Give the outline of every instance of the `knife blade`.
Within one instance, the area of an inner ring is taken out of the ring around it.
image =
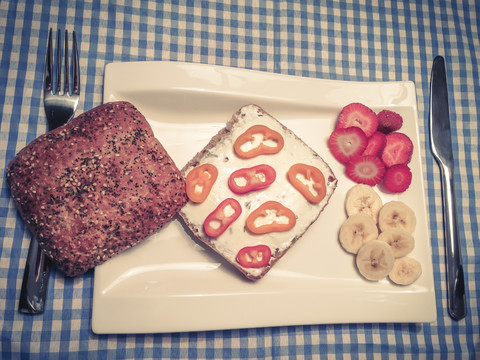
[[[447,294],[448,300],[448,312],[453,319],[460,320],[466,316],[467,312],[464,278],[459,235],[454,184],[454,161],[452,147],[447,83],[444,57],[438,56],[433,61],[430,84],[430,114],[429,118],[430,128],[430,137],[432,152],[439,166],[442,186],[445,242],[446,252]]]

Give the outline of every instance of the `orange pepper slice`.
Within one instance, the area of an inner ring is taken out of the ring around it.
[[[324,175],[318,168],[306,164],[298,163],[291,166],[287,174],[290,182],[310,203],[319,203],[326,196],[326,187]],[[298,175],[300,175],[304,178],[305,182],[299,179]]]
[[[213,165],[208,163],[199,166],[193,169],[187,174],[186,179],[186,190],[188,198],[193,202],[200,203],[204,201],[208,196],[218,176],[218,169]]]
[[[234,147],[234,151],[240,158],[247,159],[264,154],[274,154],[279,152],[284,147],[284,140],[282,135],[276,131],[269,128],[269,127],[262,125],[254,125],[248,129],[235,140]],[[251,149],[244,151],[241,147],[247,143],[256,141],[255,140],[254,134],[258,134],[262,135],[262,140],[259,145]],[[276,146],[269,146],[264,143],[269,140],[273,141]]]
[[[255,234],[263,234],[273,232],[280,232],[292,229],[296,223],[296,216],[294,212],[280,203],[275,201],[267,201],[248,215],[246,222],[246,226],[249,231]],[[265,224],[258,226],[255,221],[260,218],[266,218],[269,216],[269,212],[275,212],[275,218],[271,221]],[[287,217],[289,223],[278,222],[279,217]]]

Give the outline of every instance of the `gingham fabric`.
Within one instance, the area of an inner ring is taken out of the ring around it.
[[[0,177],[0,337],[1,359],[194,358],[267,358],[376,359],[433,358],[472,359],[480,357],[479,319],[480,269],[479,212],[480,207],[479,136],[480,95],[479,50],[480,5],[474,1],[389,1],[379,4],[375,1],[346,2],[332,1],[304,2],[273,0],[259,2],[215,1],[160,2],[148,1],[49,1],[1,0],[0,5],[0,167],[3,174],[8,163],[19,150],[47,129],[41,94],[48,28],[76,30],[79,42],[82,89],[78,113],[102,103],[104,65],[114,61],[164,60],[214,64],[315,78],[366,81],[410,80],[416,83],[421,147],[433,256],[433,263],[438,319],[432,324],[366,324],[299,326],[168,334],[96,335],[91,332],[93,273],[74,279],[66,278],[56,271],[51,273],[45,314],[37,316],[22,315],[17,311],[18,301],[30,237],[15,209],[4,176]],[[428,115],[430,66],[436,54],[446,58],[452,125],[452,138],[455,155],[455,178],[460,232],[469,315],[462,321],[451,320],[446,309],[445,256],[441,190],[439,170],[431,154],[428,136]]]

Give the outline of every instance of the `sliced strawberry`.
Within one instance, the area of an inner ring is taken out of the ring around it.
[[[403,118],[398,113],[388,110],[383,110],[377,114],[378,122],[378,130],[386,134],[399,130],[403,124]]]
[[[386,142],[385,147],[382,153],[382,160],[387,167],[390,167],[397,164],[407,164],[411,159],[413,151],[413,144],[410,138],[407,135],[397,132],[386,135]]]
[[[352,157],[362,154],[366,147],[368,140],[364,132],[359,127],[349,127],[347,128],[335,129],[329,137],[328,145],[334,157],[340,162],[346,164]]]
[[[373,110],[366,106],[360,103],[351,103],[343,108],[340,113],[337,120],[337,129],[341,128],[345,128],[353,126],[359,127],[363,130],[367,137],[370,137],[377,129],[378,125],[378,121],[377,116]]]
[[[380,156],[385,146],[386,140],[386,136],[384,133],[377,131],[368,139],[368,143],[367,146],[362,155],[369,155]]]
[[[385,188],[391,192],[395,193],[399,193],[403,192],[408,189],[411,183],[412,179],[412,174],[408,166],[403,164],[394,165],[386,170],[384,178],[384,182]]]
[[[379,183],[383,179],[385,171],[385,166],[379,158],[375,156],[357,156],[348,162],[346,166],[346,175],[352,180],[358,183],[373,186]]]

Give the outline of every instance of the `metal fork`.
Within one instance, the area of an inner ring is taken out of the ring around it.
[[[53,66],[52,28],[49,32],[44,74],[44,104],[49,130],[52,130],[64,124],[73,118],[79,101],[80,87],[80,76],[77,41],[75,31],[73,31],[73,46],[71,63],[73,82],[70,84],[70,69],[68,57],[68,31],[65,29],[64,62],[64,84],[62,93],[62,62],[61,39],[61,31],[57,29],[57,45],[56,56],[57,60],[55,72]],[[32,237],[27,258],[19,302],[19,309],[20,313],[37,314],[43,314],[51,265],[50,261],[40,249],[36,238]]]

